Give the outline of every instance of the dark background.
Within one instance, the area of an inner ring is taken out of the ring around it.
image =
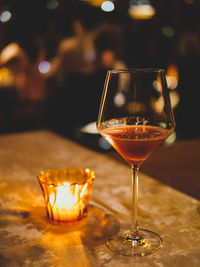
[[[88,123],[96,120],[105,74],[108,66],[103,67],[99,64],[101,52],[107,49],[114,51],[116,57],[128,67],[161,67],[167,71],[170,65],[175,65],[179,74],[177,87],[174,89],[179,97],[179,102],[174,108],[176,123],[176,140],[195,139],[200,138],[199,111],[200,39],[200,2],[193,0],[152,0],[151,4],[155,7],[156,13],[153,18],[146,20],[135,20],[127,13],[131,2],[125,0],[113,1],[115,5],[115,11],[106,13],[102,11],[100,7],[92,5],[85,1],[76,1],[58,0],[56,9],[47,8],[49,0],[5,0],[0,2],[0,13],[4,10],[10,10],[12,17],[8,22],[0,22],[0,53],[7,46],[13,42],[17,43],[27,57],[28,67],[24,66],[25,72],[23,78],[17,76],[21,66],[15,57],[5,64],[1,63],[0,70],[5,67],[11,70],[18,81],[27,79],[27,83],[21,91],[20,96],[15,82],[8,86],[0,83],[0,134],[45,128],[50,129],[64,136],[84,140],[76,129]],[[37,67],[41,60],[52,62],[55,57],[59,55],[59,48],[62,41],[77,35],[74,26],[74,21],[79,21],[85,32],[90,33],[98,32],[94,42],[96,53],[92,71],[82,71],[78,67],[65,73],[65,65],[74,63],[73,56],[70,62],[66,62],[62,69],[63,74],[45,75],[39,73]],[[32,89],[31,93],[26,94],[26,86],[28,89],[31,82]],[[89,142],[93,142],[96,137],[90,136]]]

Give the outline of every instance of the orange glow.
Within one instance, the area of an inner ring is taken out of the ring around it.
[[[91,5],[98,7],[100,7],[104,1],[105,0],[82,0],[86,2],[87,2]]]
[[[132,5],[129,9],[129,14],[132,18],[140,20],[138,19],[148,19],[152,18],[155,14],[156,12],[154,7],[150,5]]]
[[[83,218],[87,215],[87,207],[92,186],[95,176],[94,171],[90,171],[89,169],[81,170],[83,169],[67,169],[65,170],[59,169],[55,170],[50,170],[46,173],[42,172],[38,179],[44,194],[45,201],[47,210],[47,214],[50,219],[54,221],[61,222],[70,222],[79,220]]]
[[[56,195],[55,192],[52,192],[49,197],[49,203],[54,214],[54,220],[59,220],[63,221],[70,220],[76,220],[79,216],[79,212],[81,212],[84,208],[82,199],[81,198],[83,198],[84,194],[81,194],[80,195],[80,200],[78,195],[79,189],[79,187],[76,183],[75,187],[75,191],[71,192],[69,183],[64,183],[66,184],[62,186],[58,186],[56,189]],[[84,186],[87,185],[86,183]],[[81,192],[82,193],[82,190],[80,190]]]
[[[8,45],[1,51],[0,56],[0,63],[3,64],[7,63],[8,61],[14,57],[17,57],[20,53],[21,55],[22,50],[21,49],[17,43],[11,43]]]
[[[177,67],[176,68],[175,64],[170,64],[167,70],[167,76],[173,76],[178,79],[179,77],[179,75]]]
[[[178,85],[179,74],[178,71],[177,67],[173,64],[170,64],[167,70],[167,72],[166,76],[168,88],[173,90],[174,88],[175,90]]]
[[[152,85],[156,91],[160,92],[161,93],[162,92],[162,88],[160,76],[158,73],[155,81],[153,81]]]
[[[11,72],[8,68],[2,67],[4,68],[0,68],[0,84],[2,87],[5,86],[11,86],[14,82],[14,78]]]
[[[156,101],[155,98],[152,102],[152,106],[154,110],[158,113],[162,113],[164,108],[164,100],[163,96],[160,96]]]

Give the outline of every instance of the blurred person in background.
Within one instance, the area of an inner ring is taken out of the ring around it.
[[[92,114],[90,109],[93,104],[93,98],[92,94],[94,94],[95,90],[93,83],[93,79],[95,56],[95,52],[93,42],[93,34],[85,30],[80,20],[74,18],[73,23],[73,27],[74,35],[63,39],[59,43],[56,55],[51,61],[51,69],[46,78],[48,90],[49,105],[48,108],[48,124],[50,128],[63,135],[72,137],[77,128],[86,123],[90,120]]]
[[[0,66],[1,70],[6,70],[9,74],[9,79],[7,79],[7,85],[5,77],[0,79],[1,95],[1,109],[3,105],[7,108],[3,110],[2,109],[4,118],[3,125],[3,130],[17,130],[29,128],[33,128],[39,123],[38,118],[41,118],[41,113],[40,113],[46,93],[44,80],[43,79],[37,68],[37,63],[33,64],[28,57],[26,53],[19,44],[14,42],[9,44],[3,48],[0,54]],[[2,94],[4,91],[4,97]]]
[[[118,25],[114,25],[110,23],[105,23],[100,27],[95,39],[95,46],[97,58],[96,60],[97,64],[97,68],[104,71],[105,72],[110,69],[122,69],[127,67],[125,63],[122,58],[124,53],[123,50],[124,46],[123,41],[123,33],[122,28]]]
[[[49,126],[61,134],[72,137],[76,134],[77,129],[97,119],[99,103],[107,69],[116,68],[122,68],[125,66],[122,61],[118,60],[116,51],[120,48],[118,44],[115,40],[120,36],[114,36],[116,32],[116,26],[106,23],[99,26],[90,31],[86,29],[80,19],[73,19],[73,36],[65,38],[59,43],[56,56],[51,62],[52,67],[47,77],[47,85],[49,92],[49,99],[51,99],[49,106]],[[108,37],[112,33],[112,36]]]

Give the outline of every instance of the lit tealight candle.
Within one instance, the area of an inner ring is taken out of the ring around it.
[[[55,170],[48,170],[48,172],[42,172],[38,178],[40,184],[43,191],[48,216],[51,220],[59,222],[70,222],[79,220],[83,218],[87,215],[87,208],[92,187],[93,182],[95,178],[95,172],[89,169],[65,169],[67,170],[60,169]]]

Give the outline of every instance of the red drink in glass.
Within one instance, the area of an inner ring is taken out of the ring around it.
[[[111,128],[107,128],[101,131],[101,133],[104,137],[118,152],[124,158],[132,165],[136,165],[139,167],[148,156],[152,153],[155,148],[159,145],[169,136],[170,132],[169,130],[159,127],[154,126],[134,125],[127,125],[121,126]]]

